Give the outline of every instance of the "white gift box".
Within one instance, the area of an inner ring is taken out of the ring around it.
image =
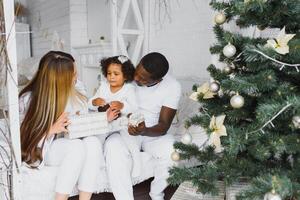
[[[90,113],[70,116],[70,120],[71,124],[67,127],[68,131],[67,137],[71,139],[85,137],[95,135],[105,134],[109,132],[109,128],[106,113],[96,112],[94,113]]]
[[[137,127],[139,124],[145,120],[144,117],[144,115],[140,113],[132,113],[129,118],[129,119],[128,123],[133,126]]]
[[[181,184],[180,185],[173,196],[172,196],[171,200],[224,200],[225,196],[225,187],[223,182],[219,181],[217,183],[216,187],[218,188],[219,192],[217,196],[213,196],[209,194],[203,194],[199,192],[197,192],[197,188],[193,186],[194,185],[190,182],[186,181]]]
[[[251,183],[245,182],[241,182],[243,181],[235,183],[228,187],[226,187],[226,200],[236,200],[236,196],[241,192],[246,189],[249,188],[250,184]]]

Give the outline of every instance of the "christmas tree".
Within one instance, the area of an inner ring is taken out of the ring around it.
[[[190,181],[201,193],[217,194],[216,182],[221,180],[227,186],[245,179],[251,185],[239,194],[237,198],[251,200],[260,199],[286,199],[300,199],[300,0],[232,0],[222,1],[212,0],[210,4],[218,13],[215,17],[216,24],[214,30],[217,41],[210,49],[211,53],[219,55],[219,61],[226,64],[223,70],[211,64],[207,69],[213,80],[200,86],[195,85],[190,98],[200,102],[199,113],[185,122],[187,128],[194,124],[205,129],[209,139],[200,147],[194,144],[176,143],[173,158],[183,160],[196,159],[199,163],[194,167],[175,167],[170,170],[171,176],[168,181],[172,184],[179,184],[185,181]],[[231,21],[242,29],[252,27],[257,33],[250,37],[228,31],[222,26]],[[276,32],[276,36],[258,37],[257,32],[261,33],[265,31]]]

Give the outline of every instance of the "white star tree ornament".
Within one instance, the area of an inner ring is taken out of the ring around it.
[[[288,53],[289,53],[289,49],[288,42],[297,34],[286,34],[285,31],[285,26],[280,32],[277,37],[276,39],[270,39],[268,40],[266,45],[264,46],[272,48],[278,53],[284,55]]]
[[[210,83],[206,82],[204,84],[197,88],[197,91],[192,93],[189,98],[195,101],[198,101],[198,95],[202,94],[203,95],[203,99],[208,99],[213,98],[216,93],[211,92],[209,89],[209,84]]]
[[[213,131],[210,136],[210,140],[209,138],[210,144],[213,144],[215,147],[215,153],[216,151],[218,153],[222,151],[221,142],[220,137],[223,136],[227,136],[227,133],[226,128],[224,125],[224,120],[226,116],[227,115],[221,115],[216,117],[212,116],[210,123],[210,129],[214,130]]]

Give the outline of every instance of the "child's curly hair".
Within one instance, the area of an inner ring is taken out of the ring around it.
[[[135,70],[134,66],[130,60],[127,57],[123,56],[113,56],[115,57],[110,57],[102,59],[100,63],[101,65],[102,74],[106,77],[107,77],[107,71],[110,64],[117,64],[121,65],[121,69],[124,77],[126,80],[125,82],[132,82],[134,78],[134,74]],[[123,59],[126,58],[125,60]]]

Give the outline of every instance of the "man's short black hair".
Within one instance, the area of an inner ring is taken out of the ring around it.
[[[139,64],[143,66],[145,70],[151,74],[151,78],[154,80],[158,80],[165,76],[169,69],[169,64],[165,56],[157,52],[153,52],[144,56],[141,60]]]
[[[121,65],[121,69],[124,77],[126,80],[125,82],[129,82],[133,81],[135,69],[133,64],[132,63],[129,59],[126,61],[122,63],[118,58],[120,57],[118,56],[113,56],[115,57],[111,57],[105,58],[100,61],[102,73],[106,78],[107,76],[107,74],[108,68],[110,64],[117,64]]]

